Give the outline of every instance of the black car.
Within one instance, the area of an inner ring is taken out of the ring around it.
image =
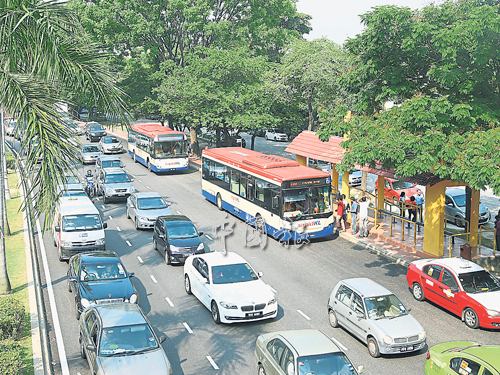
[[[92,142],[93,141],[98,141],[103,137],[107,135],[106,129],[100,124],[96,122],[91,122],[86,125],[86,127],[85,134],[87,139]]]
[[[86,308],[92,304],[100,303],[123,302],[137,303],[138,299],[137,293],[130,279],[135,273],[128,273],[116,253],[112,251],[94,251],[74,255],[69,261],[69,268],[67,273],[68,291],[73,293],[75,302],[75,310],[76,318],[79,319],[81,312]]]
[[[153,248],[163,254],[166,264],[173,264],[171,263],[183,264],[188,255],[205,253],[206,251],[203,243],[200,238],[204,232],[198,232],[196,228],[190,219],[183,215],[168,215],[158,217],[155,223],[153,237]]]

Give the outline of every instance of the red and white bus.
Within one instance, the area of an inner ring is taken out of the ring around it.
[[[162,126],[158,124],[138,124],[133,126],[129,129],[128,136],[128,152],[135,162],[139,162],[147,167],[150,171],[157,172],[163,172],[181,170],[187,170],[188,166],[187,137],[185,133],[178,131],[174,131],[167,127]]]
[[[276,238],[287,240],[302,240],[306,238],[317,238],[332,235],[334,230],[334,219],[332,211],[331,190],[331,176],[326,172],[300,165],[295,161],[278,156],[262,154],[258,152],[237,147],[219,148],[202,150],[202,194],[208,200],[216,204],[219,210],[225,210],[258,227],[265,228],[266,232]]]

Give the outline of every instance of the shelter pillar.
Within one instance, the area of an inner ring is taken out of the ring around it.
[[[378,188],[379,186],[377,193],[377,209],[379,210],[383,210],[384,208],[384,193],[385,191],[383,187],[385,186],[385,179],[383,176],[379,175],[378,176]]]
[[[343,173],[342,182],[342,186],[341,193],[346,196],[346,199],[349,200],[350,198],[349,176],[349,172],[345,172]]]
[[[471,246],[476,247],[478,244],[478,240],[479,218],[479,212],[480,192],[475,189],[472,189],[471,200],[471,207],[470,222],[469,229],[470,235],[469,242]]]
[[[303,156],[297,155],[296,156],[296,161],[301,165],[306,166],[307,164],[307,158]]]
[[[336,164],[332,163],[332,176],[331,174],[332,180],[332,185],[334,188],[334,193],[336,194],[338,189],[339,181],[339,174],[337,170],[336,169]]]
[[[424,252],[430,253],[439,257],[443,257],[444,231],[444,218],[445,196],[446,185],[450,181],[442,181],[434,185],[426,185],[426,205],[424,213],[424,226],[425,230],[423,248]]]

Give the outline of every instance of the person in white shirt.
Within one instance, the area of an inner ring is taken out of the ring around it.
[[[359,204],[359,215],[360,233],[360,237],[367,237],[368,235],[368,209],[370,202],[365,195],[360,199]]]

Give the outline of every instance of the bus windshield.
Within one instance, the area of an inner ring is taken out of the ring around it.
[[[187,147],[185,139],[180,141],[172,141],[154,142],[154,157],[157,159],[161,159],[172,158],[182,156],[186,156],[187,153],[186,149]]]
[[[284,217],[294,217],[298,216],[319,214],[331,212],[331,198],[330,200],[331,193],[330,189],[327,185],[322,187],[314,187],[283,190],[283,209]]]

